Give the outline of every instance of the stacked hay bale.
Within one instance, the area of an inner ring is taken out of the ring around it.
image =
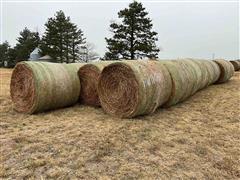
[[[234,74],[234,66],[229,61],[223,60],[215,60],[215,61],[218,65],[220,69],[220,76],[216,82],[217,83],[223,83],[229,80]]]
[[[234,69],[235,71],[239,71],[240,69],[240,60],[234,60],[230,61],[234,67]]]
[[[79,99],[80,102],[87,105],[96,106],[100,106],[100,102],[98,96],[97,86],[99,79],[99,77],[104,67],[112,63],[114,61],[101,61],[103,62],[98,62],[87,64],[86,64],[80,68],[79,67],[78,74],[81,84],[81,91]]]
[[[169,98],[171,94],[172,85],[171,81],[171,77],[167,69],[161,64],[156,61],[150,61],[146,62],[142,61],[123,61],[121,62],[113,63],[104,68],[100,76],[98,87],[98,91],[101,104],[105,111],[110,114],[120,117],[134,117],[138,115],[148,114],[153,112],[160,106],[166,102]]]
[[[68,106],[76,103],[79,97],[80,89],[80,83],[79,79],[77,75],[77,71],[81,64],[61,64],[41,62],[22,62],[17,64],[13,71],[11,79],[10,92],[14,107],[18,112],[29,113],[31,114],[44,111]]]

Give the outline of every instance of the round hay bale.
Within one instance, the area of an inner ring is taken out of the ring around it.
[[[220,69],[216,68],[216,66],[212,64],[212,62],[208,60],[204,60],[200,61],[202,62],[207,70],[208,74],[208,81],[205,87],[206,87],[214,83],[219,78],[220,74]]]
[[[79,69],[78,74],[81,84],[81,90],[80,94],[79,101],[84,104],[94,106],[100,106],[100,103],[97,90],[97,86],[99,78],[100,75],[104,67],[114,62],[112,61],[104,61],[102,62],[93,63],[89,64],[86,64],[80,68]]]
[[[167,68],[168,72],[169,71],[172,81],[172,90],[171,95],[168,100],[164,105],[164,107],[168,107],[176,104],[182,100],[185,95],[186,92],[189,92],[189,78],[185,67],[182,62],[175,60],[162,60],[158,62],[162,64]]]
[[[10,88],[10,92],[14,107],[16,111],[30,114],[63,107],[71,105],[77,102],[79,97],[80,89],[80,82],[77,73],[78,65],[72,65],[51,63],[41,62],[21,62],[16,65],[14,69],[12,74]]]
[[[234,67],[235,72],[236,71],[240,70],[240,61],[236,60],[234,61],[230,61]]]
[[[216,62],[220,69],[220,75],[217,81],[215,82],[218,83],[223,83],[229,80],[234,74],[234,66],[229,61],[223,60],[214,60],[214,62]]]
[[[171,93],[172,85],[171,81],[171,77],[169,73],[165,67],[157,61],[123,61],[119,62],[113,63],[104,68],[100,76],[98,87],[99,96],[101,104],[104,110],[108,113],[119,117],[126,118],[134,117],[138,115],[150,114],[156,110],[160,106],[166,102],[169,98]]]
[[[213,84],[219,79],[220,75],[220,69],[218,65],[213,61],[212,60],[208,60],[208,64],[209,62],[213,68],[213,72],[212,76],[213,74],[212,80],[210,84]]]
[[[183,101],[190,96],[191,96],[194,90],[196,85],[197,79],[194,69],[194,68],[191,63],[185,60],[177,60],[176,63],[180,63],[180,64],[182,67],[184,71],[186,79],[185,78],[185,82],[187,82],[186,86],[187,84],[186,90],[183,96],[180,100],[179,102],[182,102]]]
[[[193,75],[194,82],[193,83],[193,88],[190,95],[192,95],[199,90],[200,87],[202,82],[203,76],[201,68],[198,63],[194,62],[197,60],[189,59],[184,59],[183,61],[187,62],[189,66],[191,66],[192,71]]]
[[[205,60],[199,60],[197,59],[193,61],[197,64],[198,64],[199,68],[200,66],[202,78],[200,85],[199,83],[199,89],[197,90],[200,90],[204,88],[208,85],[209,81],[209,75],[210,77],[209,71],[203,61]]]

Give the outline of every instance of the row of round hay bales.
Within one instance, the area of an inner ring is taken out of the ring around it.
[[[222,60],[211,61],[207,60],[181,59],[183,60],[176,60],[144,61],[124,61],[110,64],[104,68],[100,76],[98,87],[98,91],[101,104],[103,108],[107,113],[120,117],[125,117],[130,118],[138,115],[149,114],[155,111],[157,107],[163,106],[168,107],[183,101],[198,91],[212,84],[224,82],[231,78],[233,74],[233,66],[226,61]]]
[[[78,73],[79,78],[81,83],[81,89],[79,101],[83,104],[94,106],[100,106],[100,103],[97,90],[97,86],[99,79],[101,73],[104,67],[112,63],[114,61],[101,61],[103,62],[98,62],[86,64],[79,68]]]
[[[14,107],[18,112],[29,113],[31,114],[48,110],[69,106],[77,102],[79,97],[80,89],[80,82],[78,77],[77,72],[79,68],[83,64],[63,64],[40,62],[22,62],[17,64],[12,73],[10,88],[10,92]]]
[[[216,60],[213,62],[217,63],[218,67],[219,65],[220,71],[220,76],[216,82],[217,83],[223,83],[229,80],[234,74],[234,66],[229,61],[223,60],[219,59],[221,60]]]
[[[216,82],[220,75],[220,70],[217,64],[212,61],[203,60],[183,59],[181,60],[177,60],[159,61],[159,63],[162,63],[167,68],[171,75],[172,79],[173,87],[171,95],[168,101],[164,106],[168,107],[183,101],[196,92],[201,89],[206,87],[215,82]]]
[[[96,106],[101,106],[109,113],[121,117],[133,117],[139,115],[148,114],[153,112],[162,105],[166,107],[173,105],[184,100],[199,90],[208,86],[214,83],[221,83],[227,81],[233,75],[234,71],[233,66],[230,62],[222,60],[210,61],[202,60],[185,59],[181,60],[141,61],[108,61],[86,64],[79,63],[65,64],[61,64],[41,62],[26,62],[18,63],[13,72],[11,82],[11,95],[14,107],[18,112],[33,113],[68,106],[73,104],[80,100],[81,103]]]
[[[107,113],[120,117],[125,117],[129,118],[139,115],[149,114],[153,112],[160,106],[164,104],[169,98],[171,94],[172,85],[170,73],[168,71],[165,66],[156,61],[124,61],[120,62],[113,63],[104,68],[100,76],[98,87],[98,91],[101,104],[103,108]]]
[[[234,70],[237,71],[239,71],[240,69],[240,60],[233,60],[229,62],[232,63],[233,67],[234,65]]]

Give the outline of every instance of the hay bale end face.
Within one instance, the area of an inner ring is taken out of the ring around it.
[[[229,80],[234,74],[234,66],[229,61],[223,60],[214,60],[214,62],[216,62],[220,69],[220,74],[219,79],[215,82],[218,83],[223,83]]]
[[[171,93],[172,84],[170,75],[166,68],[162,65],[156,61],[150,61],[146,62],[140,61],[123,61],[121,62],[113,63],[104,68],[100,76],[98,87],[99,96],[101,104],[104,110],[108,113],[119,117],[126,118],[134,117],[140,115],[149,114],[153,112],[160,106],[167,101]]]
[[[10,88],[10,92],[14,107],[16,111],[30,114],[44,111],[68,106],[73,104],[77,102],[79,96],[80,90],[80,83],[79,79],[77,75],[77,65],[58,64],[54,63],[38,62],[22,62],[17,64],[12,73]]]
[[[86,64],[80,68],[79,67],[78,74],[81,84],[81,90],[79,100],[81,103],[92,106],[100,106],[100,103],[98,95],[97,86],[99,79],[99,77],[104,67],[112,63],[112,61],[103,61],[105,62],[101,62]]]

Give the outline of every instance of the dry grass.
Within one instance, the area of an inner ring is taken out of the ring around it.
[[[122,120],[108,116],[99,108],[92,108],[79,105],[72,107],[34,115],[24,115],[13,111],[9,94],[9,82],[11,70],[1,70],[0,119],[0,179],[20,179],[24,178],[37,179],[46,179],[53,178],[70,179],[78,178],[91,179],[95,178],[104,179],[142,179],[171,178],[224,179],[240,179],[240,114],[240,106],[239,102],[240,94],[240,73],[238,73],[227,83],[211,86],[199,92],[184,102],[167,109],[162,109],[151,115],[142,117],[132,120]]]

